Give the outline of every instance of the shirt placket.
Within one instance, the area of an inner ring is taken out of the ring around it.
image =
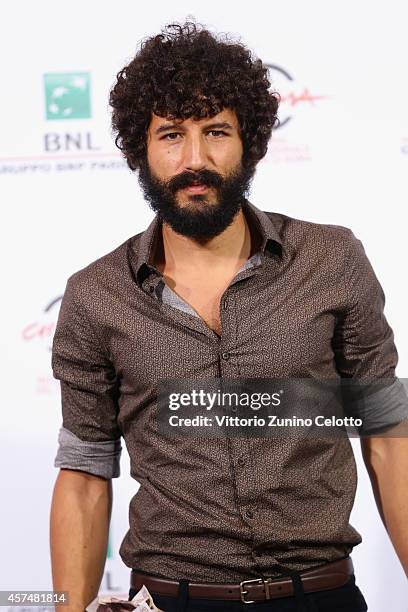
[[[192,314],[173,305],[161,303],[160,307],[179,323],[202,334],[213,342],[217,357],[217,377],[221,379],[232,378],[238,378],[240,374],[239,356],[235,350],[238,340],[237,335],[238,323],[237,318],[240,312],[238,301],[242,292],[249,291],[252,283],[256,282],[258,275],[262,274],[265,257],[262,253],[256,264],[237,273],[220,298],[220,317],[222,333],[220,337],[196,314]],[[230,472],[235,493],[236,511],[242,519],[246,531],[252,538],[253,543],[250,550],[251,559],[249,563],[252,567],[254,573],[260,574],[261,570],[257,561],[255,551],[257,512],[257,494],[254,488],[254,481],[251,475],[254,468],[251,456],[248,452],[249,441],[244,438],[229,438],[227,442],[227,450]],[[144,281],[144,288],[157,302],[161,302],[164,281],[162,275],[156,271]]]
[[[237,510],[246,528],[252,537],[250,565],[254,574],[261,575],[262,571],[259,565],[256,552],[258,509],[257,505],[261,492],[256,490],[256,481],[253,477],[255,469],[260,468],[254,465],[252,454],[248,450],[252,448],[251,439],[231,436],[228,440],[228,449],[230,465],[230,471],[233,481]],[[240,378],[239,356],[235,350],[239,340],[237,336],[238,330],[237,319],[240,315],[238,304],[239,300],[243,293],[251,290],[252,283],[256,282],[258,275],[262,274],[263,267],[261,262],[259,265],[238,274],[234,279],[223,295],[220,304],[222,335],[220,340],[219,361],[219,378]]]

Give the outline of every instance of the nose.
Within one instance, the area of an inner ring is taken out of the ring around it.
[[[185,138],[183,149],[183,163],[184,169],[196,172],[205,168],[207,163],[207,158],[205,144],[201,136],[199,135],[191,135]]]

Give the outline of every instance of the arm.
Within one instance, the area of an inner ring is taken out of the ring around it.
[[[361,443],[363,458],[369,474],[379,512],[398,556],[408,577],[408,438],[384,437],[369,437],[361,439]]]
[[[347,255],[344,267],[344,308],[340,314],[333,341],[337,367],[340,375],[350,383],[355,381],[358,398],[366,383],[368,387],[356,405],[361,407],[361,413],[352,411],[353,416],[361,416],[363,423],[361,443],[363,457],[369,473],[377,505],[387,531],[404,568],[408,574],[408,435],[407,431],[408,401],[403,385],[394,374],[399,359],[394,340],[394,334],[384,314],[385,295],[365,252],[362,243],[351,233],[347,242]],[[378,384],[378,389],[374,386],[375,394],[370,387],[373,383]],[[387,435],[373,433],[387,430]],[[364,436],[371,433],[371,437]]]
[[[102,577],[107,551],[108,533],[112,503],[112,488],[111,479],[120,476],[119,462],[121,450],[120,438],[121,432],[117,422],[119,381],[109,356],[109,351],[103,340],[98,320],[92,322],[90,308],[95,302],[92,290],[77,286],[78,276],[74,275],[68,282],[61,305],[53,341],[52,364],[54,376],[61,381],[61,396],[63,423],[58,436],[59,448],[53,465],[61,469],[56,481],[52,500],[50,528],[50,547],[54,590],[68,590],[71,600],[69,606],[61,606],[59,612],[81,612],[96,597]]]
[[[83,612],[86,606],[97,596],[103,574],[107,551],[109,526],[112,504],[112,481],[85,472],[74,470],[60,470],[54,489],[51,508],[50,525],[50,540],[53,588],[59,591],[68,591],[69,605],[56,606],[57,612]]]

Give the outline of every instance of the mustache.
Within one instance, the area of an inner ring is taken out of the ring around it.
[[[198,183],[205,184],[210,187],[219,187],[224,183],[224,179],[221,175],[214,171],[204,169],[197,172],[183,172],[171,178],[167,183],[167,188],[174,193],[179,189],[188,187]]]

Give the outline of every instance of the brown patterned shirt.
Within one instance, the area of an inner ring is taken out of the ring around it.
[[[220,337],[208,327],[198,314],[166,285],[161,274],[152,264],[162,230],[157,216],[145,231],[132,237],[112,251],[72,275],[67,282],[53,343],[52,362],[54,376],[60,380],[63,418],[55,466],[83,470],[109,478],[119,476],[120,437],[124,437],[131,462],[131,474],[141,485],[130,504],[130,527],[119,550],[126,566],[168,578],[226,582],[279,574],[282,567],[301,570],[346,556],[362,538],[349,523],[356,487],[356,467],[349,439],[250,438],[212,439],[172,439],[159,434],[153,422],[158,381],[169,378],[258,377],[334,378],[339,377],[394,377],[397,355],[392,332],[384,316],[384,294],[360,242],[347,227],[308,222],[273,212],[263,212],[247,201],[243,209],[252,234],[262,246],[235,276],[223,294],[220,307],[222,333]]]

